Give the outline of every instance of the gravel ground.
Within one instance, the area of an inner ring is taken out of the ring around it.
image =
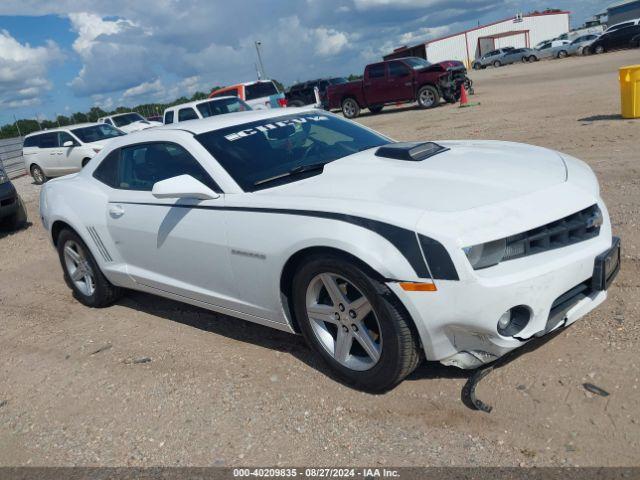
[[[109,309],[91,310],[74,301],[63,281],[58,259],[37,219],[38,189],[26,176],[15,181],[34,223],[25,230],[0,236],[0,465],[409,465],[503,465],[507,466],[638,465],[640,449],[639,344],[640,265],[639,260],[640,182],[638,145],[640,122],[620,119],[616,68],[637,62],[638,50],[597,56],[512,66],[472,73],[480,106],[464,109],[446,105],[431,112],[399,107],[375,116],[363,116],[360,121],[398,139],[500,139],[527,142],[565,151],[586,160],[598,174],[616,233],[623,237],[624,265],[607,301],[599,310],[489,375],[478,388],[479,397],[495,406],[491,414],[470,411],[459,401],[466,375],[458,370],[426,363],[395,390],[383,395],[364,394],[337,383],[298,337],[145,294],[131,293]],[[609,397],[595,396],[582,388],[589,381],[611,392]]]

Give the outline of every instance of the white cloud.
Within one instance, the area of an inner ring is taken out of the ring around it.
[[[322,28],[316,28],[314,32],[316,45],[315,50],[318,55],[325,56],[335,55],[341,52],[348,44],[348,39],[346,34],[332,29]]]
[[[123,95],[122,95],[124,99],[131,98],[135,98],[144,96],[153,95],[164,91],[164,88],[159,78],[155,82],[144,82],[134,87],[132,87],[124,91]]]
[[[447,35],[452,29],[448,26],[441,26],[439,27],[424,27],[414,31],[402,34],[399,38],[399,45],[414,44],[435,38]]]
[[[439,3],[443,3],[442,0],[354,0],[355,7],[359,10],[365,10],[379,8],[408,9],[421,8],[430,7]]]
[[[44,46],[32,47],[29,43],[22,44],[12,37],[8,31],[0,29],[0,107],[11,108],[25,107],[39,104],[42,100],[42,95],[51,88],[51,82],[47,79],[48,69],[52,63],[59,61],[63,56],[58,46],[53,42],[49,41]]]

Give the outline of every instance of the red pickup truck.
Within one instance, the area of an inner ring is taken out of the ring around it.
[[[379,113],[386,104],[416,101],[421,108],[433,108],[440,104],[441,99],[453,103],[460,97],[460,84],[468,84],[467,71],[462,62],[448,61],[432,64],[419,57],[407,57],[368,65],[365,68],[363,80],[329,86],[327,90],[329,109],[341,109],[346,118],[354,118],[358,116],[362,108],[367,108],[373,113]]]

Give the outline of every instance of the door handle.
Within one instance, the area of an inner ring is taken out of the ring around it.
[[[125,211],[123,207],[120,205],[112,205],[109,209],[109,213],[112,218],[118,218],[124,215]]]

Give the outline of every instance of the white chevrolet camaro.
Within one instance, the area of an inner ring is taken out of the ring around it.
[[[493,361],[530,340],[572,323],[605,301],[607,289],[619,269],[620,241],[612,236],[610,220],[595,175],[584,162],[552,150],[515,143],[488,141],[458,141],[399,143],[358,124],[316,109],[288,109],[236,113],[156,128],[116,138],[79,173],[48,182],[41,191],[41,218],[57,248],[66,280],[80,303],[99,308],[116,301],[123,288],[145,291],[290,332],[301,332],[315,351],[348,382],[371,391],[387,391],[408,375],[422,358],[471,369]]]

